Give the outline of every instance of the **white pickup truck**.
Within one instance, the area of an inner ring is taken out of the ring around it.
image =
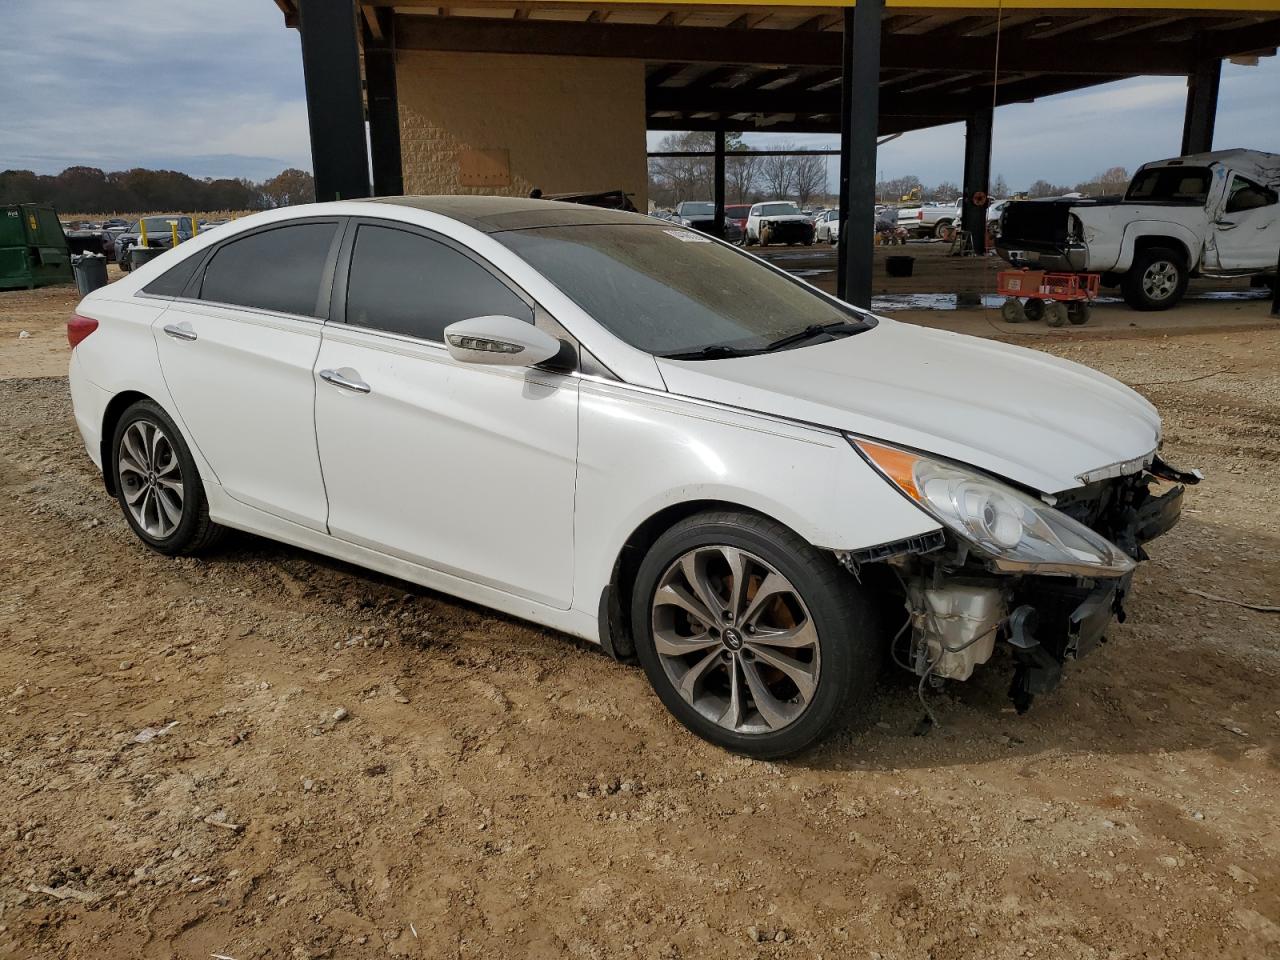
[[[1021,201],[1009,204],[1002,216],[997,252],[1012,264],[1056,271],[1101,273],[1103,285],[1119,285],[1127,303],[1139,310],[1165,310],[1182,299],[1191,276],[1244,276],[1274,274],[1280,254],[1280,155],[1245,149],[1233,149],[1151,162],[1139,168],[1122,199],[1085,200],[1075,199]]]
[[[897,212],[897,223],[900,228],[905,228],[912,237],[941,238],[948,227],[959,223],[961,215],[960,200],[953,203],[928,203],[917,206],[900,207]]]

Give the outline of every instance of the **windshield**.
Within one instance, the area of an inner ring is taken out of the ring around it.
[[[714,204],[710,202],[685,202],[679,205],[678,212],[683,217],[699,216],[710,216],[714,215]]]
[[[761,204],[758,209],[760,216],[775,216],[798,215],[801,213],[794,204],[787,202],[778,202]]]
[[[1194,205],[1202,205],[1206,202],[1211,182],[1211,171],[1206,168],[1178,166],[1155,168],[1139,172],[1132,182],[1125,197],[1126,201],[1161,202]]]
[[[749,216],[750,205],[729,205],[725,207],[726,216],[739,219],[744,219]]]
[[[761,349],[782,338],[801,333],[813,325],[858,322],[863,316],[822,296],[781,271],[731,247],[689,231],[656,224],[610,224],[549,227],[496,233],[493,237],[532,265],[611,333],[636,348],[657,355],[695,353],[714,346],[743,350]]]

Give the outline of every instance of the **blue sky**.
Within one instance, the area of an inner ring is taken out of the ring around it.
[[[0,168],[26,168],[48,173],[76,163],[114,169],[141,166],[174,168],[199,176],[244,176],[261,180],[287,166],[311,167],[298,33],[286,29],[272,0],[2,0],[5,37],[0,59]],[[1185,94],[1183,78],[1141,78],[997,110],[992,170],[1018,189],[1037,179],[1072,184],[1116,164],[1127,167],[1178,153]],[[1270,57],[1254,68],[1225,64],[1215,145],[1280,151],[1280,62]],[[915,173],[928,183],[961,179],[963,126],[954,125],[909,134],[881,148],[877,166],[886,178]],[[834,137],[785,137],[806,146],[835,146]],[[759,135],[751,139],[762,147],[779,138]]]

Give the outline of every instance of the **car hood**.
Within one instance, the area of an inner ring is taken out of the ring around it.
[[[834,428],[917,449],[971,465],[1043,492],[1053,493],[1081,485],[1080,475],[1151,454],[1160,442],[1160,419],[1154,407],[1130,388],[1090,368],[1043,353],[968,336],[883,320],[872,330],[831,342],[756,356],[708,361],[658,360],[667,387],[672,393]]]

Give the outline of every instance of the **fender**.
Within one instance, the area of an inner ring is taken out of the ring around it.
[[[574,607],[592,615],[629,536],[654,516],[681,504],[707,502],[744,508],[777,520],[817,547],[835,550],[860,550],[936,531],[940,525],[889,485],[865,463],[841,433],[655,391],[584,379],[580,387],[579,458],[574,527],[575,561]],[[626,431],[615,429],[618,420],[627,420]]]
[[[1120,273],[1127,271],[1132,266],[1139,240],[1149,237],[1167,237],[1177,241],[1186,252],[1188,269],[1194,271],[1200,267],[1203,249],[1203,240],[1192,230],[1185,225],[1173,220],[1145,219],[1133,221],[1125,226],[1118,258],[1111,266],[1089,264],[1092,269]]]

